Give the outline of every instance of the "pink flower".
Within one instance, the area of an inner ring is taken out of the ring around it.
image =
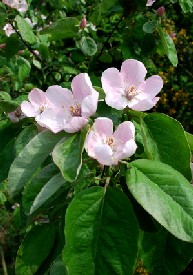
[[[137,146],[134,140],[135,136],[135,129],[133,123],[129,121],[126,121],[120,124],[113,134],[113,123],[110,119],[103,117],[96,119],[93,125],[91,130],[88,134],[86,138],[85,144],[85,148],[89,156],[97,160],[100,164],[105,165],[117,165],[120,160],[127,158],[131,156],[135,153]]]
[[[87,21],[85,17],[81,20],[80,24],[80,28],[85,29],[86,27]]]
[[[28,5],[26,1],[24,0],[2,0],[2,2],[8,6],[11,6],[9,7],[14,8],[20,12],[24,12],[27,11],[28,7]]]
[[[4,30],[7,37],[11,37],[9,36],[13,33],[15,33],[15,31],[12,26],[12,25],[8,23],[8,24],[5,25],[3,29]]]
[[[102,86],[106,95],[105,102],[110,106],[118,110],[122,110],[126,107],[139,111],[145,111],[151,109],[156,104],[159,99],[160,98],[155,96],[159,93],[163,86],[163,81],[160,76],[154,75],[150,77],[145,81],[145,78],[147,71],[145,67],[142,62],[132,59],[128,59],[122,63],[121,69],[120,73],[116,68],[110,68],[104,71],[102,75]]]
[[[51,86],[47,89],[46,94],[49,104],[51,108],[44,111],[41,116],[36,120],[41,126],[49,128],[52,131],[56,133],[63,130],[69,133],[74,133],[80,130],[84,126],[88,123],[88,118],[96,112],[98,100],[99,95],[97,91],[93,89],[92,84],[89,77],[87,73],[81,73],[73,78],[71,85],[72,91],[62,87],[58,86]]]
[[[148,0],[146,6],[152,6],[153,4],[156,0]]]
[[[30,102],[26,101],[23,101],[21,104],[21,109],[24,114],[28,117],[35,117],[36,119],[40,119],[39,118],[44,111],[48,108],[49,108],[49,105],[47,101],[45,92],[37,88],[36,88],[31,91],[30,92],[28,96]]]

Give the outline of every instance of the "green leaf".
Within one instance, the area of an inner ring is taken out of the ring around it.
[[[64,264],[61,257],[58,257],[54,262],[50,269],[50,271],[49,275],[68,275],[68,273]]]
[[[164,114],[153,113],[147,115],[141,120],[142,134],[145,151],[149,159],[155,160],[159,160],[171,166],[185,176],[188,180],[192,179],[190,167],[190,151],[186,137],[183,129],[180,123],[176,120]]]
[[[17,24],[18,30],[21,36],[24,41],[30,44],[35,44],[37,42],[37,38],[35,34],[34,34],[32,29],[30,25],[27,23],[25,19],[18,15],[17,15],[15,19],[15,20]]]
[[[52,163],[45,167],[31,179],[27,184],[24,189],[22,199],[22,204],[25,214],[29,215],[30,211],[30,209],[36,197],[44,186],[52,177],[58,173],[58,169],[56,165]]]
[[[162,26],[158,26],[158,29],[157,27],[160,37],[162,46],[165,53],[168,57],[168,58],[174,67],[176,67],[178,63],[177,53],[174,42],[173,41],[171,37],[166,33],[164,31],[161,27]]]
[[[53,155],[52,153],[54,163],[58,166],[64,178],[68,181],[73,182],[77,177],[80,171],[82,164],[82,153],[86,134],[87,130],[84,130],[75,134],[74,134],[67,138],[65,138],[54,148]]]
[[[179,3],[184,13],[191,12],[193,12],[193,4],[192,0],[179,0]]]
[[[70,183],[66,182],[62,176],[61,173],[58,173],[58,174],[52,177],[43,187],[36,197],[30,210],[30,214],[32,214],[45,204],[45,203],[49,201],[55,196],[58,191],[62,189],[62,191],[69,189]]]
[[[191,260],[193,256],[193,244],[182,241],[176,238],[168,232],[162,227],[159,231],[155,232],[144,232],[142,240],[140,244],[140,248],[139,257],[142,261],[145,268],[153,275],[172,275],[181,274],[185,269]]]
[[[193,194],[193,189],[191,185],[180,173],[169,166],[158,161],[146,160],[138,160],[131,163],[131,169],[127,173],[127,184],[130,191],[141,206],[172,234],[182,240],[189,242],[193,242],[193,204],[192,200]]]
[[[13,35],[15,34],[11,35],[11,36],[6,38],[6,42],[5,55],[7,58],[11,58],[12,57],[16,54],[17,54],[20,49],[21,44],[19,38],[15,35],[17,34]],[[14,48],[13,46],[14,44]]]
[[[136,262],[137,252],[138,235],[139,231],[137,221],[130,203],[128,199],[122,191],[117,188],[109,188],[93,187],[78,194],[72,201],[67,209],[65,227],[66,245],[64,249],[64,261],[67,266],[69,275],[84,274],[90,275],[99,274],[111,275],[114,274],[133,274]]]
[[[53,225],[49,224],[44,224],[46,225],[38,225],[34,227],[28,232],[23,241],[20,247],[17,255],[16,262],[15,271],[16,275],[22,275],[24,274],[29,275],[34,275],[42,263],[48,256],[53,246],[55,237],[55,231]]]
[[[21,57],[20,58],[17,63],[19,68],[18,74],[18,78],[20,82],[24,82],[22,81],[26,79],[25,78],[29,76],[31,68],[31,66],[29,62],[30,61],[28,61],[25,59]]]
[[[93,39],[89,37],[82,37],[81,42],[81,49],[84,54],[88,56],[92,56],[96,54],[95,53],[97,52],[97,45]]]
[[[73,38],[77,36],[79,27],[79,22],[77,18],[69,17],[61,19],[60,19],[55,22],[46,28],[41,31],[41,34],[48,34],[50,35],[49,39],[51,40],[49,41],[55,41],[69,38]]]
[[[143,31],[147,33],[153,33],[155,30],[157,26],[157,21],[148,21],[150,22],[146,22],[143,26]]]
[[[185,132],[186,138],[187,140],[191,151],[193,152],[193,135],[187,132]]]
[[[56,144],[64,135],[64,133],[54,134],[49,131],[43,131],[43,132],[34,137],[19,154],[18,156],[11,165],[8,177],[8,187],[10,195],[14,196],[20,193],[25,185],[34,173],[43,162],[49,155],[52,151]]]

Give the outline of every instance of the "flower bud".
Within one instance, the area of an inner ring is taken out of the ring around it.
[[[165,11],[165,7],[163,6],[162,6],[156,10],[156,12],[157,16],[162,17],[164,15]]]
[[[86,27],[87,21],[85,17],[81,20],[80,24],[80,28],[85,29]]]
[[[4,49],[6,46],[5,42],[4,44],[0,44],[0,49]]]

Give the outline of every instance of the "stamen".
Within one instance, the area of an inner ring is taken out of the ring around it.
[[[81,109],[79,105],[74,105],[76,106],[70,106],[69,110],[72,116],[76,116],[80,117],[81,115]]]
[[[112,149],[115,145],[113,137],[109,137],[106,142]]]
[[[130,87],[125,89],[126,98],[130,101],[131,100],[137,95],[139,94],[139,90],[138,92],[135,86],[130,86]]]

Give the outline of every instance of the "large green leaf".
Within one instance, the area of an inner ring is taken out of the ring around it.
[[[15,19],[15,20],[17,24],[18,29],[21,36],[24,41],[30,44],[35,44],[37,42],[37,38],[33,32],[33,31],[31,27],[27,22],[25,19],[18,15],[17,15]]]
[[[130,191],[135,198],[142,207],[173,235],[182,240],[190,242],[193,242],[193,189],[191,184],[177,171],[168,165],[165,164],[158,161],[146,160],[138,160],[131,163],[131,169],[127,171],[127,184]]]
[[[144,147],[149,159],[155,160],[159,160],[171,166],[185,176],[189,181],[193,177],[191,176],[190,163],[190,151],[186,137],[183,129],[181,125],[178,121],[167,116],[163,114],[154,113],[146,115],[141,122],[142,132]]]
[[[50,36],[50,40],[53,41],[61,40],[62,39],[73,38],[78,35],[78,30],[79,22],[77,18],[69,17],[65,18],[63,18],[58,20],[43,30],[42,29],[41,34],[49,34]]]
[[[193,10],[193,4],[192,0],[179,0],[180,5],[184,13],[188,12],[192,12]]]
[[[168,232],[163,228],[156,232],[144,232],[140,246],[139,258],[141,259],[145,268],[153,275],[173,275],[180,274],[180,272],[184,271],[186,267],[189,263],[193,257],[193,244],[182,241],[176,238]]]
[[[59,190],[61,194],[61,192],[68,189],[70,185],[70,183],[65,181],[66,180],[62,177],[61,173],[58,173],[58,174],[52,177],[44,186],[38,194],[35,199],[32,205],[30,210],[30,214],[32,214],[36,211],[46,203],[52,199],[58,192]]]
[[[67,266],[68,272],[69,275],[88,274],[86,275],[103,274],[107,275],[118,274],[133,274],[136,262],[138,237],[138,224],[131,205],[128,199],[120,189],[112,188],[92,187],[92,188],[85,190],[77,195],[70,204],[67,210],[66,217],[65,235],[66,237],[66,245],[64,249],[64,261]]]
[[[95,54],[97,51],[97,45],[93,39],[89,37],[82,37],[81,42],[81,48],[82,52],[86,55],[91,56],[95,55]]]
[[[170,61],[174,67],[176,67],[178,63],[177,53],[174,42],[173,41],[171,37],[166,33],[164,31],[161,27],[160,25],[158,28],[157,27],[160,36],[161,42],[164,52],[167,56]]]
[[[22,204],[24,211],[28,216],[30,212],[30,209],[35,199],[44,186],[52,177],[58,173],[58,169],[56,165],[52,163],[45,167],[38,173],[28,182],[24,189],[22,199]]]
[[[85,139],[86,131],[87,130],[82,130],[82,131],[72,135],[67,138],[66,138],[55,147],[52,156],[53,154],[53,159],[54,163],[58,166],[63,176],[66,180],[71,182],[75,180],[77,177],[80,171],[82,163],[82,153]]]
[[[28,232],[23,241],[20,247],[17,255],[16,262],[15,271],[16,275],[31,275],[35,274],[38,269],[44,260],[46,259],[50,252],[53,246],[55,237],[55,230],[53,225],[49,224],[45,224],[43,225],[38,225],[34,227]]]
[[[8,177],[8,189],[11,196],[14,196],[20,193],[25,185],[34,173],[43,162],[49,155],[52,151],[56,144],[64,135],[64,133],[54,134],[49,131],[44,131],[33,138],[24,148],[19,154],[18,156],[11,165]]]

